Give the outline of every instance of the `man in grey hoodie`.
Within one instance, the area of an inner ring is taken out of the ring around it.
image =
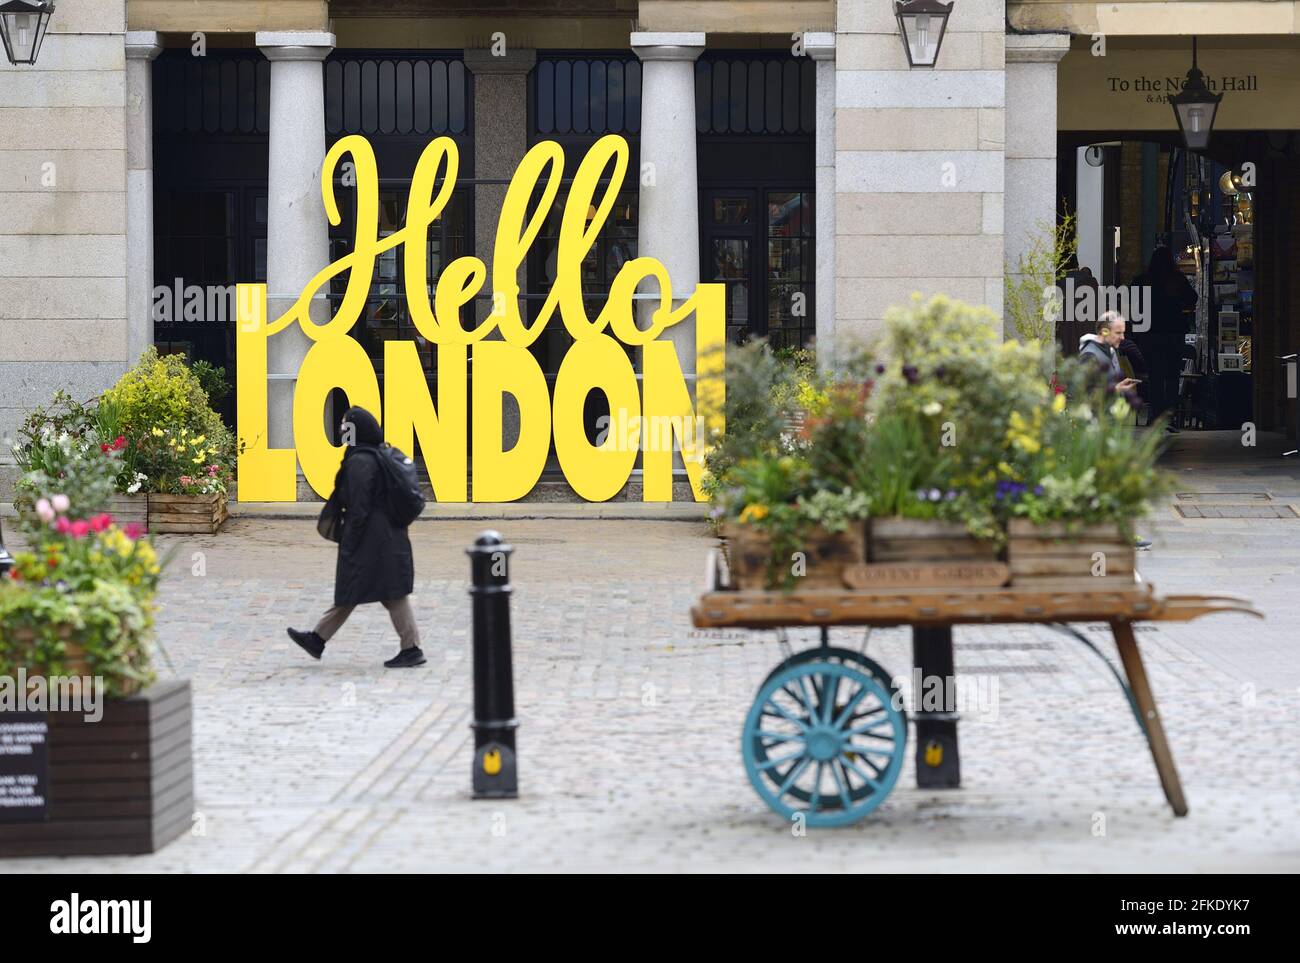
[[[1122,394],[1131,406],[1137,407],[1137,401],[1135,389],[1138,381],[1124,377],[1116,348],[1124,340],[1126,320],[1113,312],[1106,312],[1098,323],[1096,334],[1086,334],[1081,337],[1079,355],[1096,363],[1106,379],[1107,390]],[[1152,542],[1139,534],[1134,540],[1136,548],[1149,548]]]
[[[1123,394],[1131,403],[1135,403],[1134,390],[1138,383],[1133,379],[1124,377],[1116,348],[1124,338],[1123,319],[1109,312],[1098,323],[1096,334],[1085,334],[1080,338],[1079,356],[1094,361],[1106,378],[1107,390]]]

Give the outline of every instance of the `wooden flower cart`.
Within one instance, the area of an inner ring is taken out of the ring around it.
[[[857,821],[881,804],[897,781],[904,762],[907,730],[900,693],[891,676],[863,652],[828,645],[830,626],[912,626],[914,663],[922,678],[954,678],[952,626],[965,624],[1040,623],[1052,626],[1081,641],[1105,661],[1123,691],[1147,740],[1165,795],[1176,817],[1189,811],[1134,635],[1135,621],[1181,622],[1220,612],[1239,612],[1262,617],[1246,600],[1228,596],[1174,595],[1161,597],[1137,576],[1120,584],[1106,577],[1092,591],[1082,582],[1066,588],[930,585],[923,578],[908,586],[872,585],[858,588],[784,591],[734,590],[727,586],[724,568],[716,551],[709,565],[706,590],[691,611],[696,628],[736,627],[779,630],[783,646],[786,627],[819,626],[821,646],[791,654],[764,679],[743,726],[742,755],[751,783],[765,803],[788,819],[801,815],[812,826],[845,825]],[[915,710],[917,785],[922,788],[952,788],[960,783],[956,712],[948,707]],[[1119,652],[1124,675],[1070,622],[1108,622]]]

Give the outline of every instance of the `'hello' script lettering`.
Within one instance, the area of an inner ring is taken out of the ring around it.
[[[353,250],[317,273],[282,315],[268,323],[266,285],[239,285],[237,294],[238,432],[246,447],[239,457],[239,499],[247,501],[294,501],[297,461],[314,491],[327,497],[344,451],[325,435],[323,413],[330,392],[337,388],[381,418],[386,441],[409,453],[418,438],[437,501],[465,501],[471,470],[473,501],[511,501],[528,494],[542,474],[552,438],[564,476],[580,497],[605,501],[624,487],[641,452],[645,501],[671,501],[674,446],[680,453],[696,500],[701,500],[705,435],[721,429],[725,292],[721,284],[702,284],[675,308],[669,273],[656,258],[640,256],[624,263],[597,318],[587,316],[580,268],[617,200],[629,160],[627,141],[613,135],[601,138],[579,164],[563,207],[553,286],[530,324],[519,308],[518,271],[559,195],[564,155],[556,142],[539,142],[523,159],[509,184],[499,220],[492,257],[492,315],[476,326],[465,328],[460,317],[488,279],[483,260],[467,255],[448,264],[437,280],[431,305],[427,293],[427,232],[451,200],[460,162],[454,140],[440,137],[426,146],[412,176],[404,227],[379,238],[379,183],[374,151],[362,136],[348,136],[333,144],[320,173],[324,206],[332,225],[341,221],[333,173],[346,156],[355,167],[357,216]],[[366,351],[347,334],[365,309],[376,257],[401,246],[408,312],[420,336],[437,347],[437,407],[414,341],[388,340],[384,345],[383,392]],[[267,438],[267,340],[295,325],[313,342],[298,373],[293,396],[293,449],[270,449]],[[622,424],[671,426],[667,446],[607,431],[593,444],[584,426],[584,404],[593,389],[603,393]],[[574,342],[559,367],[552,397],[544,372],[529,349],[557,313]],[[658,336],[694,314],[697,373],[694,402],[673,344]],[[502,400],[507,392],[517,400],[521,421],[517,443],[507,451],[502,444]],[[652,280],[659,298],[645,329],[636,324],[632,294]],[[346,285],[336,313],[322,319],[323,293],[331,280],[347,271]],[[639,349],[640,384],[624,345]],[[612,163],[612,172],[602,189],[601,177]],[[702,422],[709,432],[685,430]]]

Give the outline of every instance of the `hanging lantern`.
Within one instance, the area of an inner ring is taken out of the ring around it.
[[[1204,151],[1208,145],[1216,113],[1223,96],[1210,91],[1196,62],[1197,40],[1193,37],[1193,64],[1188,73],[1181,92],[1170,98],[1185,145],[1190,151]]]
[[[939,51],[953,3],[942,3],[937,0],[899,0],[894,6],[908,61],[910,67],[935,67]]]
[[[35,64],[51,16],[54,10],[54,0],[0,0],[0,36],[8,59],[12,65]]]

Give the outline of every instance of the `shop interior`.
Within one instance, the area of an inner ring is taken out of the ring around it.
[[[1290,306],[1300,291],[1293,278],[1300,249],[1292,245],[1292,229],[1300,209],[1300,136],[1288,131],[1215,131],[1205,152],[1187,150],[1176,131],[1081,132],[1060,133],[1058,183],[1060,212],[1074,214],[1078,243],[1076,283],[1098,284],[1108,295],[1124,288],[1130,310],[1129,337],[1137,344],[1145,369],[1125,372],[1143,381],[1139,388],[1146,410],[1138,414],[1140,422],[1163,415],[1176,431],[1241,430],[1247,425],[1296,437],[1295,363],[1285,361],[1297,339]],[[1062,324],[1062,351],[1076,353],[1078,331]]]

